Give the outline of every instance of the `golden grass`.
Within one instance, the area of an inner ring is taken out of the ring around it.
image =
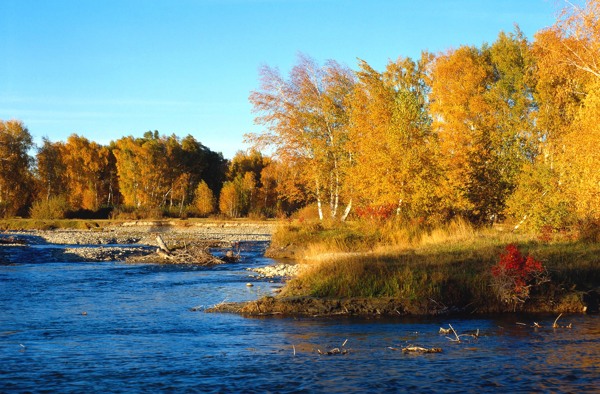
[[[545,243],[539,241],[534,234],[515,233],[501,228],[475,229],[466,221],[456,220],[446,225],[433,229],[406,228],[390,225],[375,226],[369,223],[294,225],[294,229],[284,228],[275,235],[275,243],[282,238],[287,243],[296,243],[302,246],[300,256],[307,267],[299,276],[290,281],[282,292],[282,296],[306,296],[330,298],[373,297],[394,297],[415,302],[434,302],[446,305],[463,305],[472,304],[485,305],[488,309],[499,302],[490,287],[491,267],[498,262],[500,254],[508,243],[516,243],[524,254],[530,253],[546,265],[553,280],[552,285],[540,290],[553,294],[566,289],[589,290],[600,283],[600,245],[580,242]]]

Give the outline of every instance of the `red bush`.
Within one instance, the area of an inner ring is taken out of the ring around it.
[[[500,254],[500,261],[491,269],[492,277],[492,286],[501,299],[505,302],[517,304],[525,302],[530,297],[530,287],[538,285],[549,280],[546,270],[540,262],[530,255],[526,257],[521,254],[516,245],[510,244],[505,247],[505,252]]]
[[[386,220],[390,218],[394,215],[396,208],[395,204],[388,204],[386,205],[382,205],[358,207],[355,210],[356,215],[360,218],[363,219],[382,221]]]

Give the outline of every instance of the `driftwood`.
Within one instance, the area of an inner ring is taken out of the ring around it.
[[[206,266],[212,266],[227,262],[214,256],[208,252],[209,243],[200,243],[169,248],[160,235],[156,235],[156,240],[158,247],[154,253],[142,256],[133,256],[127,259],[128,262],[135,263],[158,263],[181,264],[190,264]]]
[[[562,317],[562,313],[558,315],[558,316],[555,320],[552,325],[552,328],[564,328],[571,329],[572,327],[572,323],[571,323],[567,325],[561,325],[557,324],[558,320]],[[543,328],[543,326],[536,322],[532,322],[534,323],[530,326],[533,328]],[[516,322],[516,325],[524,326],[528,326],[528,324],[520,322]]]
[[[562,315],[562,312],[555,320],[552,327],[555,328],[566,328],[571,329],[572,327],[572,323],[569,323],[569,324],[565,326],[561,326],[557,324],[558,321]]]
[[[0,240],[0,245],[26,245],[28,244],[27,240],[13,236],[10,236],[6,237],[1,237]]]
[[[170,255],[171,253],[170,249],[168,248],[160,235],[157,235],[156,238],[157,243],[161,251],[163,251],[165,254]]]
[[[479,329],[477,329],[476,333],[472,334],[458,334],[453,327],[449,323],[449,328],[447,329],[440,327],[439,333],[442,334],[449,334],[450,332],[454,333],[454,338],[449,337],[445,337],[451,341],[456,342],[461,342],[461,337],[471,337],[477,339],[479,338]]]
[[[389,347],[387,348],[394,351],[401,351],[404,353],[415,353],[419,354],[436,353],[441,353],[443,349],[439,348],[426,348],[418,346],[410,345],[408,346],[403,348]]]
[[[174,260],[174,256],[173,256],[169,253],[168,253],[163,250],[159,248],[156,252],[159,257],[170,260]]]
[[[341,348],[334,348],[330,350],[326,351],[322,351],[322,350],[317,348],[317,352],[321,355],[325,355],[329,356],[334,355],[343,355],[348,354],[349,350],[345,349],[345,346],[348,341],[348,339],[346,339],[341,346]],[[294,356],[295,354],[295,346],[294,348]]]
[[[409,345],[409,346],[403,348],[400,350],[404,353],[418,353],[422,354],[433,353],[441,353],[443,349],[439,348],[426,348],[418,346]],[[394,350],[398,350],[400,349],[389,347],[389,349]]]

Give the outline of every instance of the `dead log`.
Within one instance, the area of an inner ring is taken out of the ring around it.
[[[157,249],[156,253],[157,253],[161,258],[170,260],[174,260],[174,256],[160,249]]]
[[[402,348],[402,352],[405,353],[441,353],[443,349],[439,348],[425,348],[417,346],[407,346],[409,347]]]
[[[171,252],[169,248],[168,248],[160,235],[157,235],[156,238],[157,243],[160,249],[161,250],[165,253],[169,255],[171,254]]]

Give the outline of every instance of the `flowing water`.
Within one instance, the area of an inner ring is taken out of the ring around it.
[[[0,266],[0,392],[253,392],[598,392],[600,388],[600,316],[571,315],[561,317],[560,325],[572,324],[572,328],[552,328],[555,316],[517,316],[458,318],[382,319],[244,318],[238,315],[204,313],[203,309],[223,301],[250,300],[271,292],[278,284],[249,278],[248,267],[264,266],[273,262],[261,256],[265,243],[245,244],[240,263],[208,268],[191,266],[129,265],[120,262],[92,263],[31,262],[31,256],[24,252],[22,262]],[[434,354],[403,354],[399,349],[408,345],[442,348],[442,352]],[[450,325],[460,334],[479,331],[479,337],[461,337],[462,342],[450,341],[454,334],[439,334],[439,328]],[[340,349],[340,354],[319,355],[335,348]],[[536,321],[542,328],[531,327]],[[245,285],[253,280],[253,288]]]

